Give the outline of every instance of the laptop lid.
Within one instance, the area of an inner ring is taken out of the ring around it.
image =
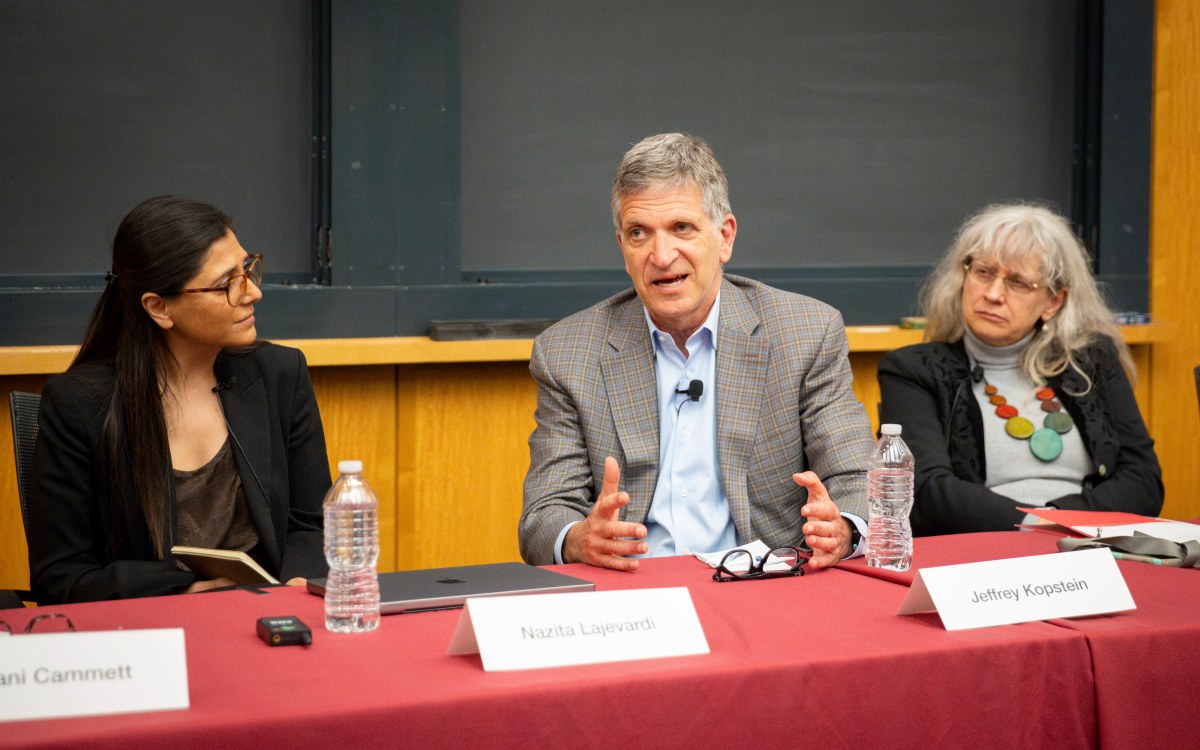
[[[515,562],[499,563],[392,572],[379,574],[381,614],[389,614],[461,607],[469,597],[593,591],[595,583],[554,571]],[[307,588],[310,593],[324,597],[326,578],[308,579]]]

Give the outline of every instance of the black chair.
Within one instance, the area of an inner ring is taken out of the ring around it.
[[[14,391],[9,396],[19,498],[23,523],[28,533],[28,516],[27,507],[34,449],[38,433],[38,414],[41,396],[33,393]]]
[[[40,395],[26,392],[12,391],[9,396],[18,494],[23,525],[28,538],[28,514],[27,507],[31,477],[33,454],[38,432],[38,412],[41,399]],[[0,592],[0,608],[15,606],[23,606],[20,600],[31,601],[30,591],[18,590],[14,592],[4,591]]]

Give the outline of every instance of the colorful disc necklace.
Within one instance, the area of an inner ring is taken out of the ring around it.
[[[1041,428],[1036,428],[1030,420],[1020,415],[1016,407],[1008,403],[1006,398],[999,394],[997,387],[989,383],[984,376],[985,391],[991,404],[995,407],[995,415],[1005,421],[1005,431],[1010,437],[1020,440],[1028,440],[1031,452],[1035,457],[1044,462],[1054,461],[1063,451],[1061,435],[1069,432],[1073,426],[1073,421],[1051,387],[1045,386],[1036,391],[1035,396],[1040,402],[1042,411],[1046,413]]]

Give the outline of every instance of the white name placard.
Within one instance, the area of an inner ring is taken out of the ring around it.
[[[473,598],[466,601],[449,649],[450,654],[479,653],[486,671],[515,670],[709,653],[709,648],[687,588],[670,588]]]
[[[901,615],[936,610],[947,631],[1049,619],[1083,616],[1137,609],[1132,597],[1109,549],[1089,549],[1070,552],[930,568],[919,570],[897,614]]]
[[[0,639],[0,720],[10,720],[92,715],[187,708],[189,704],[184,630],[162,629],[16,635]]]

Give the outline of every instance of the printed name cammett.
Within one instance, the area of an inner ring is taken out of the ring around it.
[[[59,684],[115,681],[132,679],[132,669],[128,664],[114,667],[83,669],[65,669],[61,670],[39,667],[32,671],[33,684]],[[0,671],[0,687],[27,685],[30,674],[28,670],[22,668],[20,671],[4,673]]]

